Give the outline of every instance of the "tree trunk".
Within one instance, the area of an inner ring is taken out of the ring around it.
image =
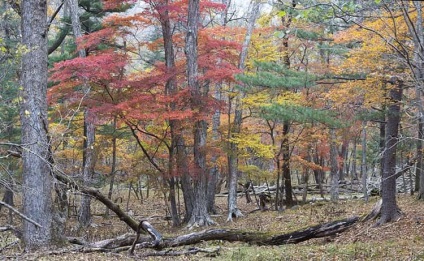
[[[228,164],[228,171],[229,179],[228,189],[229,187],[228,196],[228,214],[227,221],[232,221],[233,217],[237,218],[243,216],[241,212],[237,207],[238,161],[238,147],[236,143],[229,141]],[[249,16],[249,20],[245,37],[242,47],[239,63],[239,69],[243,71],[244,70],[251,38],[255,24],[255,22],[258,16],[261,4],[260,1],[255,0],[253,3],[252,9]],[[230,137],[229,138],[240,133],[242,122],[242,115],[243,111],[242,104],[242,100],[246,95],[244,91],[240,91],[235,98],[234,111],[234,120],[231,129]]]
[[[363,190],[363,193],[365,201],[368,202],[368,197],[367,178],[368,180],[367,174],[366,161],[367,141],[367,130],[366,121],[363,121],[362,124],[362,150],[361,169],[361,174]]]
[[[293,199],[293,192],[291,180],[290,162],[291,158],[290,151],[289,136],[290,124],[288,121],[284,121],[283,125],[282,140],[282,157],[283,155],[282,162],[282,171],[284,182],[283,181],[285,193],[285,204],[288,208],[289,207],[293,206],[295,203]]]
[[[353,141],[353,145],[351,157],[352,162],[351,173],[351,181],[358,180],[357,167],[356,156],[357,158],[357,138],[356,135]]]
[[[388,109],[386,132],[386,143],[384,157],[384,169],[382,179],[382,200],[381,217],[378,222],[379,225],[396,220],[399,216],[399,211],[396,200],[396,152],[398,140],[398,135],[400,119],[400,104],[402,97],[403,83],[394,77],[392,77],[391,81],[395,86],[390,91],[390,97],[391,103]]]
[[[116,145],[117,139],[115,131],[116,131],[117,123],[117,119],[118,118],[114,117],[113,125],[112,148],[112,162],[111,166],[110,179],[108,195],[108,199],[111,200],[112,198],[113,190],[116,174],[116,166],[117,150]],[[106,207],[105,214],[106,217],[110,216],[109,215],[109,208]]]
[[[86,184],[89,185],[91,184],[91,180],[94,172],[94,166],[95,162],[94,155],[95,129],[94,125],[89,117],[89,112],[87,108],[85,108],[84,113],[84,134],[83,157],[83,179]],[[79,222],[82,227],[86,227],[91,224],[91,196],[83,195],[81,200],[81,204],[79,212]],[[79,16],[78,7],[78,0],[68,0],[69,8],[71,16],[72,27],[75,40],[82,36],[81,27]],[[84,49],[78,49],[78,56],[82,58],[86,57],[86,53]],[[89,93],[89,88],[85,82],[83,91],[87,94]]]
[[[334,128],[330,128],[330,149],[331,181],[331,199],[333,202],[338,201],[339,197],[339,174],[338,157],[336,139],[336,135],[335,130]]]
[[[21,9],[22,43],[26,50],[22,56],[21,85],[22,83],[20,117],[22,126],[21,131],[23,170],[23,214],[42,225],[42,230],[31,223],[24,220],[23,227],[23,241],[27,250],[33,250],[51,245],[54,238],[52,234],[52,178],[50,165],[52,155],[49,149],[47,105],[47,42],[47,0],[27,0],[21,2]]]
[[[193,173],[193,192],[194,197],[192,213],[188,222],[188,227],[190,227],[210,225],[214,223],[210,217],[207,210],[207,183],[208,179],[206,161],[206,150],[207,122],[201,119],[195,121],[194,128],[194,143],[193,148],[195,173]],[[189,0],[188,7],[187,31],[185,41],[185,52],[187,60],[187,69],[188,87],[190,90],[192,97],[192,108],[195,110],[199,110],[200,114],[203,111],[202,106],[202,98],[207,97],[207,90],[199,84],[198,77],[198,27],[200,15],[200,0]]]
[[[95,158],[94,152],[95,132],[95,127],[90,118],[87,108],[84,112],[84,138],[83,165],[83,180],[84,184],[90,186],[92,182],[93,172],[94,174]],[[83,195],[81,200],[81,204],[78,218],[79,222],[82,227],[88,227],[91,223],[91,197],[88,195]]]

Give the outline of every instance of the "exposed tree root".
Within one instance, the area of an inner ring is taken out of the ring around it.
[[[390,218],[381,216],[382,199],[380,199],[380,200],[376,202],[372,209],[370,213],[363,218],[362,222],[365,222],[379,218],[377,222],[373,225],[376,227],[384,224],[390,222],[394,221],[398,221],[401,216],[403,215],[400,209],[397,209],[394,218]]]

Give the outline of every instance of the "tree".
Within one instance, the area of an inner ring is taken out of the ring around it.
[[[235,99],[234,110],[234,120],[230,130],[228,160],[228,168],[229,182],[228,186],[229,190],[228,195],[228,214],[227,221],[232,221],[233,216],[237,218],[243,215],[237,207],[238,165],[238,151],[237,144],[231,141],[231,137],[240,133],[242,122],[242,115],[243,111],[242,106],[242,100],[245,96],[245,93],[242,89]],[[242,72],[245,69],[249,46],[256,20],[259,14],[261,4],[260,1],[253,1],[247,30],[240,55],[239,68]]]
[[[84,113],[84,127],[83,158],[82,176],[85,184],[90,185],[92,177],[94,173],[95,157],[94,153],[95,131],[95,127],[93,121],[94,116],[90,115],[88,108],[85,108]],[[72,27],[75,41],[82,36],[81,27],[79,16],[78,7],[78,0],[69,0],[69,5],[71,17]],[[91,197],[85,194],[82,198],[79,214],[79,222],[81,226],[86,227],[91,224]],[[83,90],[85,95],[89,95],[89,86],[85,81],[83,84]],[[86,51],[81,48],[78,51],[78,57],[82,58],[86,57]]]
[[[207,210],[207,179],[206,156],[206,147],[207,124],[204,119],[199,119],[195,121],[193,132],[194,130],[194,148],[193,148],[195,171],[193,178],[193,189],[194,195],[193,210],[188,225],[189,227],[210,225],[214,223],[210,217]],[[200,86],[198,76],[198,26],[200,15],[199,0],[189,0],[188,7],[187,30],[185,41],[185,52],[187,59],[187,79],[192,98],[192,104],[193,108],[202,110],[202,106],[201,102],[207,94],[207,90],[206,90]]]
[[[47,6],[46,0],[26,0],[21,2],[22,22],[22,44],[27,48],[22,58],[21,82],[22,86],[20,116],[22,127],[22,134],[23,184],[23,213],[40,224],[41,228],[27,221],[24,221],[23,232],[23,238],[26,249],[32,250],[51,245],[53,241],[52,200],[51,192],[52,186],[51,163],[51,154],[49,147],[47,108]]]

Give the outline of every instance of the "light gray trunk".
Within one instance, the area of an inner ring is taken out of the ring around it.
[[[21,131],[23,170],[23,214],[42,225],[41,229],[30,223],[23,220],[23,241],[27,250],[33,250],[51,245],[53,240],[52,227],[52,176],[49,164],[52,156],[49,149],[47,105],[47,26],[47,2],[43,0],[26,0],[21,2],[21,14],[22,43],[27,51],[22,57],[21,86],[22,84],[20,116],[22,126]]]
[[[237,206],[237,202],[238,158],[238,148],[236,143],[229,142],[228,163],[229,174],[228,195],[228,214],[227,221],[232,221],[232,217],[239,217],[243,215]],[[249,17],[249,21],[247,26],[247,30],[244,41],[242,47],[239,64],[239,69],[243,71],[245,69],[245,65],[252,34],[255,24],[257,17],[258,17],[261,4],[260,1],[255,0],[253,3],[252,9]],[[242,99],[245,97],[246,93],[241,90],[235,99],[234,110],[234,120],[230,136],[239,134],[241,129],[242,119]]]

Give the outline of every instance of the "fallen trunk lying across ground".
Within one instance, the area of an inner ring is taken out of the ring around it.
[[[358,221],[360,217],[352,217],[345,219],[321,224],[304,229],[285,234],[243,231],[231,229],[211,229],[179,236],[174,238],[164,238],[151,224],[146,221],[142,221],[138,224],[135,220],[120,209],[119,205],[115,204],[104,196],[96,189],[89,187],[80,185],[66,176],[60,174],[56,174],[56,178],[69,186],[73,187],[82,192],[91,195],[101,202],[117,214],[119,218],[135,231],[138,235],[123,235],[114,239],[110,239],[92,243],[84,242],[75,238],[70,240],[71,243],[83,245],[84,251],[119,252],[128,250],[132,253],[135,248],[154,248],[158,249],[196,244],[204,241],[221,240],[232,242],[236,241],[259,245],[273,245],[294,244],[314,238],[324,237],[337,234],[346,230]],[[151,237],[140,237],[140,228],[148,233]]]
[[[253,232],[230,229],[210,229],[179,236],[172,238],[164,238],[158,242],[158,233],[153,234],[147,231],[152,237],[139,237],[137,241],[137,248],[153,248],[158,249],[196,244],[204,241],[221,240],[232,242],[244,242],[257,245],[274,245],[293,244],[305,241],[314,238],[319,238],[334,235],[344,231],[360,220],[359,217],[352,217],[344,219],[321,224],[304,229],[285,234],[258,232]],[[72,243],[83,244],[85,248],[84,252],[96,251],[105,252],[120,252],[130,250],[133,252],[133,248],[131,249],[132,242],[137,238],[136,235],[131,235],[127,234],[114,239],[110,239],[88,244],[74,239],[70,240]],[[147,221],[141,221],[143,230],[149,230],[154,229]]]

